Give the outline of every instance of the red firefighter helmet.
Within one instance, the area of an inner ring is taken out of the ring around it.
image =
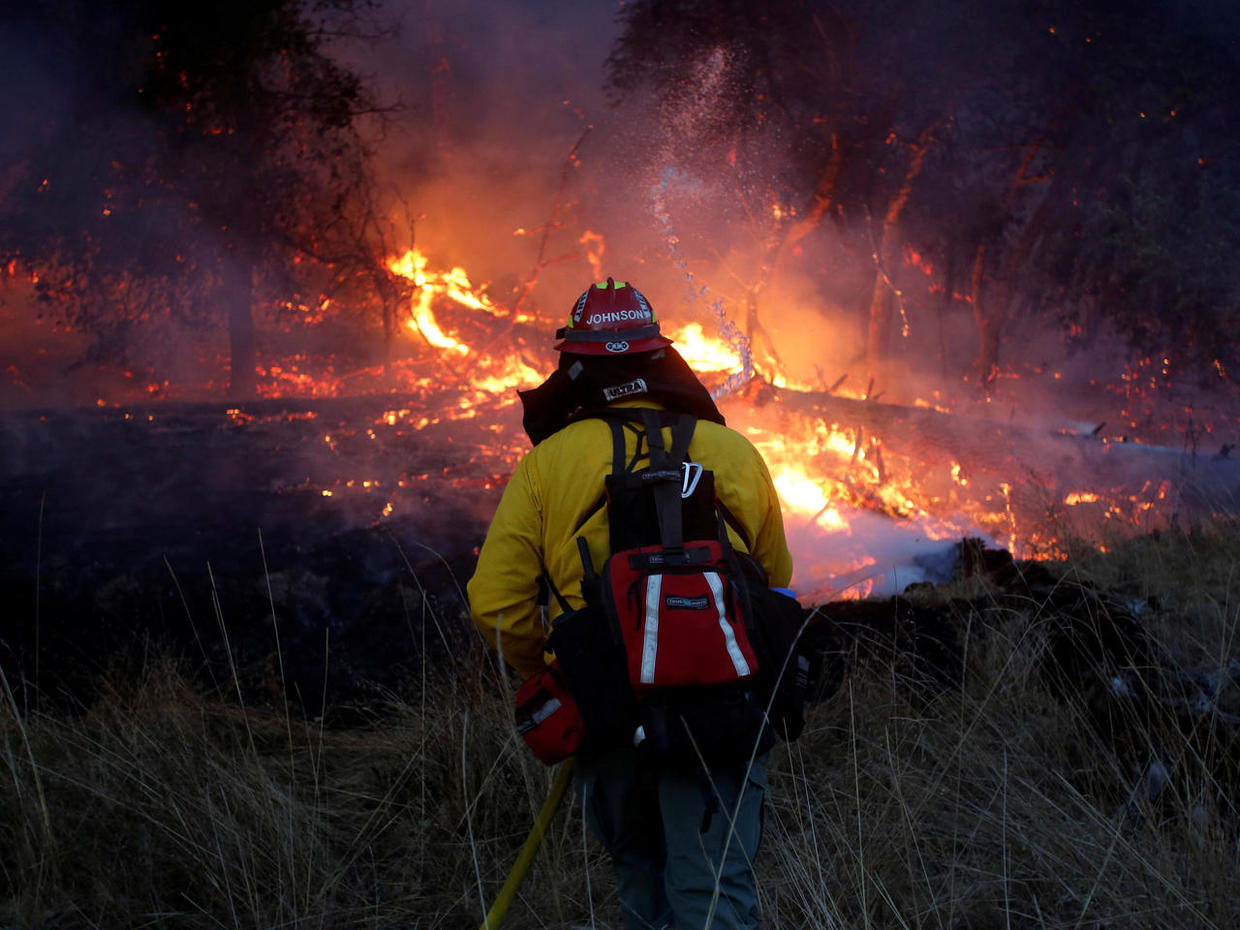
[[[562,352],[585,355],[620,355],[652,351],[671,344],[672,340],[662,335],[652,308],[642,292],[624,282],[615,282],[610,276],[606,282],[592,285],[580,296],[573,308],[568,325],[557,330],[554,348]]]

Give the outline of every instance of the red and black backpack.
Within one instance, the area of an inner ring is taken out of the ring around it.
[[[778,734],[791,740],[800,733],[802,704],[811,661],[797,649],[803,614],[796,600],[770,590],[758,561],[730,545],[729,526],[749,545],[744,529],[716,497],[713,472],[687,458],[697,420],[691,416],[647,408],[611,408],[593,414],[609,424],[613,442],[613,465],[603,498],[587,517],[605,506],[609,521],[610,557],[596,569],[583,536],[576,539],[583,563],[582,594],[587,607],[574,611],[553,585],[548,587],[563,609],[547,641],[557,670],[578,705],[586,743],[606,744],[628,739],[666,760],[718,763],[741,759],[770,748]],[[637,435],[634,455],[627,454],[627,432]],[[670,427],[671,446],[664,447],[663,427]]]

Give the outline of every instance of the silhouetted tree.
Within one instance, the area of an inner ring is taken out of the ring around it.
[[[858,293],[857,313],[867,321],[866,366],[880,375],[899,301],[902,245],[933,256],[947,304],[959,291],[970,300],[979,341],[969,377],[987,386],[998,370],[1002,330],[1014,314],[1039,314],[1071,339],[1083,339],[1108,324],[1146,351],[1170,352],[1195,363],[1240,358],[1231,338],[1240,301],[1240,270],[1220,257],[1240,248],[1240,67],[1227,41],[1164,3],[1048,0],[987,6],[959,1],[929,5],[900,0],[843,5],[819,0],[635,0],[622,11],[624,30],[610,61],[609,80],[618,100],[654,99],[651,114],[668,140],[658,154],[705,178],[734,177],[738,219],[759,218],[761,244],[748,298],[753,319],[760,295],[806,238],[829,219],[869,271],[869,284]],[[762,206],[773,199],[795,206],[774,216]]]
[[[357,116],[374,108],[360,78],[326,53],[330,30],[355,28],[365,0],[224,0],[214,3],[177,3],[164,0],[67,1],[59,4],[7,5],[3,38],[23,50],[6,89],[11,94],[28,84],[42,93],[41,112],[26,115],[27,138],[6,148],[0,192],[0,258],[19,263],[37,275],[39,296],[95,335],[97,353],[122,354],[132,331],[160,315],[206,325],[225,319],[229,333],[230,393],[245,397],[255,391],[254,307],[260,302],[294,304],[311,298],[298,292],[318,270],[315,258],[367,185],[366,148],[357,129]]]

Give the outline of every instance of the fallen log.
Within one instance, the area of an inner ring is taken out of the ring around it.
[[[1240,506],[1240,457],[1233,457],[1227,445],[1210,454],[1108,438],[1094,433],[1084,435],[943,412],[937,409],[850,398],[827,393],[761,386],[754,388],[756,401],[765,401],[797,415],[859,430],[863,437],[878,439],[886,455],[900,456],[916,463],[958,462],[967,475],[993,475],[1015,484],[1033,475],[1055,488],[1067,491],[1089,488],[1132,494],[1167,481],[1184,505],[1213,510]]]

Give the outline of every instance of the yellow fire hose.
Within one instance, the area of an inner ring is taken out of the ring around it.
[[[571,757],[560,766],[548,795],[505,883],[483,921],[480,930],[496,930],[500,923],[535,857],[547,829],[560,806],[570,784],[576,765],[576,759]]]

